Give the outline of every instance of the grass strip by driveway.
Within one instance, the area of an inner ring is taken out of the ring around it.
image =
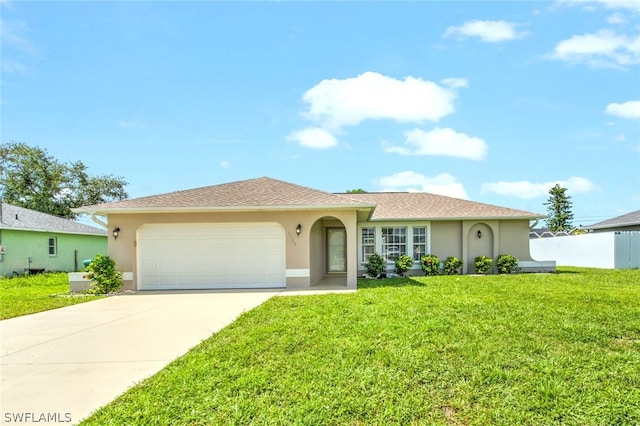
[[[275,298],[247,313],[148,380],[142,382],[90,417],[84,424],[243,425],[257,424],[280,425],[509,425],[520,424],[631,425],[640,423],[640,271],[571,270],[555,274],[496,276],[456,276],[360,281],[358,293]]]
[[[100,296],[86,295],[75,295],[69,294],[69,289],[68,273],[48,273],[28,276],[8,278],[0,278],[0,319],[5,319],[39,312],[89,301],[94,300]]]

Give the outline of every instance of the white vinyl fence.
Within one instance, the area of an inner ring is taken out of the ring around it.
[[[613,232],[595,233],[547,238],[535,238],[530,240],[530,252],[533,259],[555,259],[557,265],[567,266],[590,267],[612,269],[631,269],[640,268],[640,231],[629,231],[627,232]]]

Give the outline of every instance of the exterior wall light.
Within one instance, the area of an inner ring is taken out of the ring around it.
[[[114,240],[117,240],[118,237],[120,232],[120,228],[119,227],[115,227],[112,232]]]
[[[296,233],[299,237],[300,236],[302,228],[301,224],[298,224],[296,228]]]
[[[482,234],[481,230],[478,230],[477,233],[477,237],[479,240],[482,236]]]

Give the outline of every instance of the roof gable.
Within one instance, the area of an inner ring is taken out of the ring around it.
[[[145,197],[131,199],[74,209],[75,212],[98,213],[172,211],[265,209],[325,208],[364,207],[373,207],[362,202],[338,195],[313,189],[266,177],[258,178],[180,191]]]
[[[525,219],[542,218],[544,215],[487,204],[429,193],[419,192],[385,192],[381,193],[370,193],[344,194],[354,199],[363,202],[376,204],[371,220],[397,220],[406,219],[410,220],[425,219],[429,220],[495,218],[508,219]]]
[[[0,229],[7,229],[29,231],[33,231],[63,233],[76,234],[107,235],[106,230],[87,225],[68,219],[17,206],[2,202],[0,216]]]

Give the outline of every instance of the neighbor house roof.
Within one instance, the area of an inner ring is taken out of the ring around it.
[[[138,213],[160,211],[169,212],[192,211],[228,210],[268,210],[293,209],[360,208],[370,209],[375,207],[369,203],[281,181],[266,177],[241,181],[132,199],[78,208],[75,212],[98,214],[119,213]]]
[[[421,192],[385,192],[381,193],[366,193],[344,194],[354,200],[377,205],[370,220],[384,220],[407,219],[411,220],[422,219],[436,220],[455,219],[486,219],[490,218],[503,219],[526,219],[541,218],[546,216],[529,212],[439,195]]]
[[[106,230],[87,225],[71,220],[29,209],[12,205],[1,201],[0,206],[0,229],[4,229],[32,231],[74,234],[107,235]]]
[[[598,229],[613,228],[629,226],[635,226],[640,225],[640,209],[629,213],[606,220],[596,223],[590,226],[584,227],[587,229]]]

